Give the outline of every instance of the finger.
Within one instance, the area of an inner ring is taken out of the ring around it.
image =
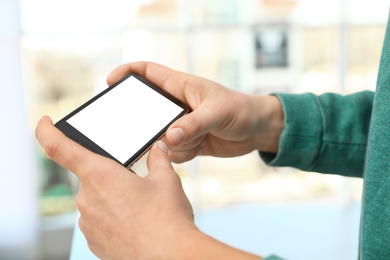
[[[168,147],[161,139],[154,144],[149,153],[147,160],[147,165],[149,173],[148,177],[149,176],[158,175],[157,173],[161,173],[172,172],[173,168],[170,160],[168,154]]]
[[[173,70],[161,65],[155,63],[149,62],[136,62],[124,64],[118,67],[111,72],[107,79],[108,85],[111,85],[126,75],[132,73],[139,74],[159,87],[166,90],[168,92],[183,101],[185,101],[184,90],[183,92],[182,88],[187,82],[189,75]]]
[[[190,142],[211,131],[216,129],[218,126],[218,121],[210,115],[210,112],[206,109],[200,108],[186,115],[179,119],[170,126],[165,135],[165,139],[167,143],[170,147],[177,146],[186,143]]]
[[[135,73],[141,75],[145,77],[146,72],[148,64],[147,62],[135,62],[133,63],[129,63],[123,64],[119,66],[112,71],[107,78],[107,81],[108,85],[111,85],[126,75],[130,73]]]
[[[162,87],[167,84],[168,79],[176,72],[166,67],[155,63],[149,62],[136,62],[124,64],[118,67],[111,72],[107,79],[107,84],[111,85],[126,75],[130,73],[134,73],[142,76],[146,78],[158,86]]]
[[[36,129],[35,134],[38,141],[46,152],[47,156],[63,167],[68,169],[77,175],[80,180],[83,178],[83,175],[96,169],[101,169],[101,165],[106,163],[109,164],[115,164],[114,162],[96,154],[88,150],[67,137],[58,129],[54,126],[52,121],[49,117],[45,116],[39,120]]]
[[[201,151],[206,145],[207,144],[206,139],[206,135],[202,135],[194,140],[177,146],[169,146],[169,149],[168,154],[171,161],[175,163],[182,163],[190,160],[199,155]]]
[[[200,152],[201,148],[195,148],[197,149],[192,149],[185,151],[178,152],[172,151],[170,151],[168,152],[170,160],[175,163],[183,163],[191,160],[200,154]]]
[[[197,137],[194,139],[187,142],[183,142],[179,145],[173,146],[168,146],[169,151],[173,151],[178,152],[190,150],[195,149],[204,145],[205,141],[207,135],[202,135],[198,137]],[[167,138],[163,139],[166,140],[166,139]]]

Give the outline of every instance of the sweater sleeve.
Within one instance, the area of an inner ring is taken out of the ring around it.
[[[318,96],[309,93],[305,94],[290,94],[276,93],[282,105],[285,117],[285,125],[279,141],[279,152],[275,154],[260,152],[261,157],[268,166],[288,166],[308,171],[337,174],[356,177],[362,177],[365,160],[369,127],[371,119],[371,115],[374,92],[364,91],[344,96],[337,94],[328,93]]]

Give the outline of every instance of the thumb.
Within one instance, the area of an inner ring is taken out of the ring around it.
[[[165,139],[168,145],[174,146],[191,141],[215,128],[218,123],[219,122],[211,117],[211,113],[207,111],[203,111],[202,109],[198,109],[184,116],[171,125],[165,135]]]
[[[149,175],[153,175],[157,173],[158,172],[162,172],[173,171],[173,168],[170,160],[168,154],[168,149],[166,144],[162,140],[158,140],[153,146],[150,151],[147,160],[147,166],[149,173]]]

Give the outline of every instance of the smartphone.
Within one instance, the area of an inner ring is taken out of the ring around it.
[[[134,74],[128,74],[117,82],[92,98],[56,123],[55,126],[59,129],[68,137],[81,145],[94,152],[112,159],[120,163],[129,169],[141,156],[147,152],[154,142],[161,138],[165,133],[169,126],[176,120],[186,114],[189,110],[188,106],[173,96],[141,76]]]

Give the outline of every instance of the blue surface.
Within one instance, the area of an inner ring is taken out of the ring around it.
[[[360,210],[360,204],[356,203],[345,204],[329,202],[325,203],[312,203],[271,205],[257,204],[240,204],[219,208],[196,210],[196,225],[206,233],[225,243],[250,252],[264,256],[272,254],[276,254],[291,260],[314,259],[318,260],[327,259],[339,260],[357,259]],[[97,259],[89,250],[82,234],[76,226],[70,260],[89,259]]]

